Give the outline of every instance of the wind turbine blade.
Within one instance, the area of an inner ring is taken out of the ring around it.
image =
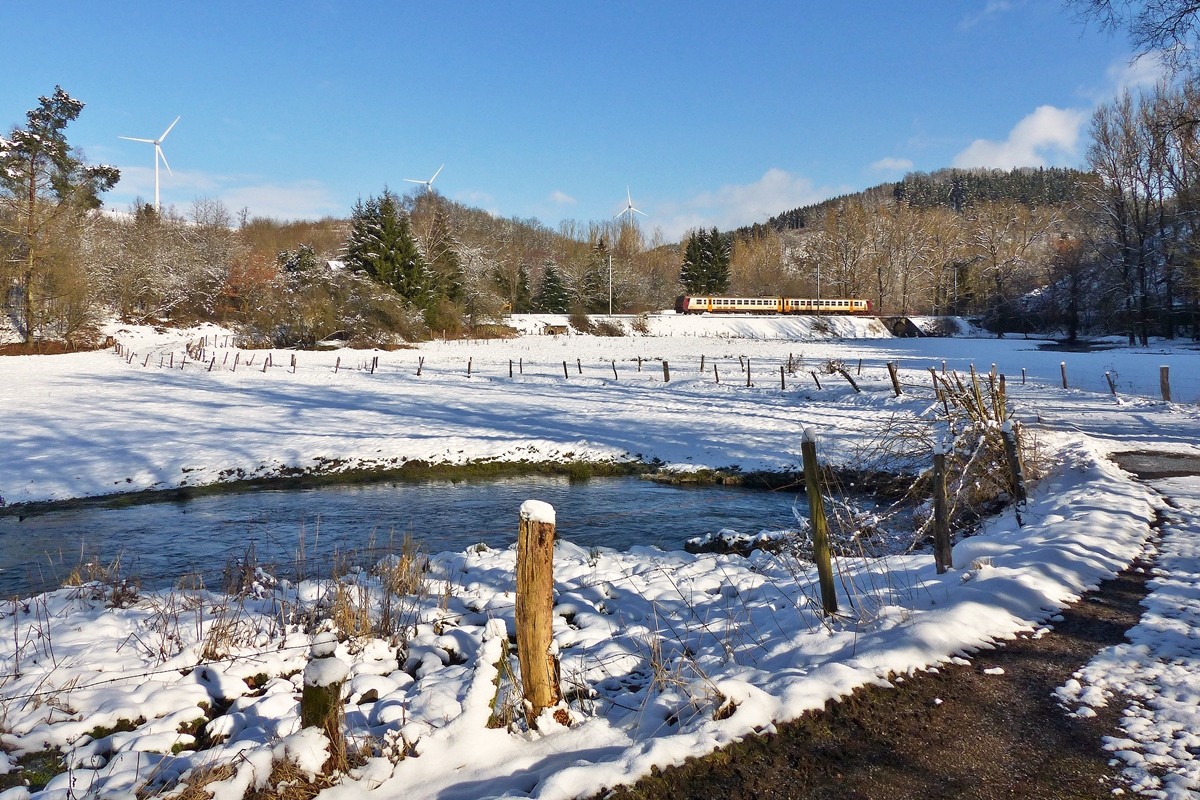
[[[614,220],[618,219],[623,216],[626,212],[625,210],[614,216]]]
[[[437,171],[434,175],[429,181],[428,183],[432,183],[444,168],[444,163]]]
[[[158,139],[159,142],[163,141],[177,123],[181,117],[177,116],[176,120],[172,122],[170,126],[166,130]]]
[[[154,144],[155,142],[154,140],[139,138],[119,136],[118,138],[121,139],[139,142],[149,143]]]
[[[648,216],[646,213],[639,210],[631,207],[630,210],[644,216]]]
[[[173,176],[173,173],[161,148],[161,147],[156,144],[156,150],[157,156],[162,158],[163,163],[166,167],[169,173]]]
[[[632,204],[630,190],[628,186],[627,187],[627,205],[632,208]]]
[[[403,179],[404,181],[409,182],[424,184],[427,182],[423,180],[409,179]]]

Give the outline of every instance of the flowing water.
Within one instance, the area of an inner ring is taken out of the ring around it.
[[[744,533],[797,527],[792,505],[805,516],[808,509],[802,494],[723,487],[680,487],[632,478],[606,478],[572,483],[565,478],[536,476],[497,480],[331,487],[297,491],[266,491],[208,496],[190,500],[115,508],[91,507],[56,511],[26,518],[0,517],[0,597],[22,596],[59,585],[83,559],[108,563],[120,557],[122,573],[138,577],[146,589],[166,586],[181,575],[200,571],[209,586],[217,585],[223,568],[253,545],[259,562],[277,564],[290,574],[303,547],[307,572],[329,571],[335,552],[363,551],[370,545],[398,548],[407,533],[427,552],[460,551],[479,542],[501,549],[515,543],[519,505],[526,499],[545,500],[556,507],[558,536],[580,546],[625,549],[635,545],[653,545],[665,549],[681,549],[687,539],[729,527]]]

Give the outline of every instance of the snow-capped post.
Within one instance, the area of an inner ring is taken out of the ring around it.
[[[942,359],[941,366],[941,371],[944,376],[946,373],[946,361]]]
[[[1062,388],[1065,390],[1069,389],[1068,382],[1066,365],[1065,361],[1060,362],[1060,367],[1062,382]]]
[[[569,380],[569,373],[566,360],[563,360],[564,379]]]
[[[1001,426],[1001,432],[1012,488],[1012,495],[1017,504],[1016,515],[1018,525],[1023,527],[1023,521],[1021,517],[1020,510],[1027,500],[1027,496],[1018,443],[1018,431],[1012,420],[1005,420]]]
[[[324,731],[330,742],[331,761],[336,765],[345,763],[345,740],[340,727],[343,715],[342,696],[342,687],[348,673],[348,666],[336,656],[337,638],[333,633],[323,632],[314,636],[310,648],[310,659],[304,670],[304,685],[301,698],[300,711],[302,727],[317,727]]]
[[[952,567],[952,547],[948,515],[946,483],[946,447],[942,441],[934,444],[933,455],[934,462],[933,475],[933,508],[934,548],[935,562],[938,574],[944,573]]]
[[[1022,369],[1022,385],[1026,385],[1026,370],[1023,366]]]
[[[818,377],[815,371],[809,371],[814,380],[816,384],[817,389],[819,390],[822,388]]]
[[[998,379],[997,404],[997,421],[1002,423],[1007,413],[1006,386],[1006,379],[1004,374],[999,374]]]
[[[1171,393],[1169,381],[1169,366],[1164,365],[1160,367],[1160,388],[1163,401],[1167,402],[1171,402]]]
[[[1105,376],[1110,389],[1111,394],[1115,398],[1117,395],[1115,384],[1111,375],[1111,372],[1106,371]]]
[[[665,358],[662,363],[664,383],[668,383],[670,380],[670,374],[668,361]]]
[[[515,614],[517,645],[523,694],[530,728],[536,727],[536,719],[543,709],[552,706],[560,700],[558,661],[553,648],[553,554],[556,517],[554,507],[542,501],[526,500],[520,508],[517,550]]]
[[[823,607],[826,614],[835,614],[838,608],[833,574],[831,565],[827,522],[823,502],[821,477],[816,455],[816,431],[809,427],[804,430],[802,445],[802,455],[808,501],[810,509],[810,519],[813,548],[813,559],[817,567]]]
[[[887,362],[887,366],[895,395],[898,397],[902,395],[902,389],[898,377],[897,369],[895,363],[896,362]]]

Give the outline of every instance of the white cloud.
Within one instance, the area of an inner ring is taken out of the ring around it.
[[[870,168],[875,171],[884,172],[906,172],[912,170],[914,164],[912,160],[904,158],[885,157],[871,164]]]
[[[976,140],[953,159],[952,166],[960,168],[983,167],[993,168],[1034,167],[1074,162],[1077,151],[1081,129],[1087,117],[1087,112],[1079,109],[1061,109],[1044,104],[1017,123],[1004,141]]]
[[[185,211],[196,197],[206,196],[221,199],[232,212],[246,206],[252,215],[288,219],[309,219],[346,213],[346,209],[334,201],[323,184],[318,181],[304,181],[288,184],[261,184],[252,182],[259,176],[240,176],[220,175],[198,171],[176,171],[172,174],[163,169],[160,175],[160,194],[163,205]],[[152,167],[121,166],[121,183],[105,198],[109,208],[119,208],[139,197],[146,202],[152,202],[154,194],[154,171]]]
[[[988,17],[1011,10],[1014,4],[1008,0],[988,0],[984,8],[978,12],[964,17],[959,26],[964,29],[972,27]]]
[[[1133,61],[1118,61],[1109,66],[1105,74],[1113,90],[1105,94],[1119,93],[1127,89],[1133,90],[1154,86],[1167,73],[1159,52],[1151,52]]]
[[[573,205],[577,204],[578,201],[574,198],[559,190],[555,190],[550,194],[549,199],[553,202],[558,204]]]
[[[671,238],[681,237],[689,229],[715,226],[724,230],[765,220],[769,217],[795,207],[815,202],[831,195],[830,190],[814,188],[809,179],[774,168],[767,171],[760,180],[749,184],[724,186],[715,191],[702,193],[687,201],[662,204],[655,209],[657,219],[650,222],[661,227],[665,235]]]

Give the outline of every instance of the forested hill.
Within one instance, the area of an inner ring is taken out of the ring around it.
[[[1011,200],[1030,207],[1063,205],[1079,199],[1084,186],[1095,179],[1092,174],[1073,169],[1052,167],[1048,168],[1018,168],[1010,171],[942,169],[931,173],[911,172],[898,183],[882,183],[859,192],[836,197],[817,203],[789,210],[771,218],[766,222],[740,228],[735,232],[741,235],[756,235],[769,228],[779,231],[803,228],[820,219],[827,209],[852,198],[871,205],[904,200],[913,208],[926,209],[942,206],[959,212],[980,202]]]

